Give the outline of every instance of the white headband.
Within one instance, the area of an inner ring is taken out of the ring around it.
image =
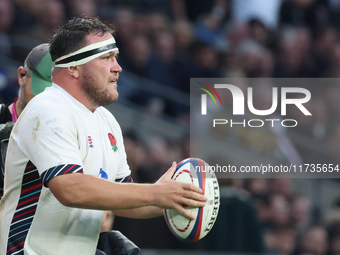
[[[54,66],[57,67],[69,67],[73,66],[82,65],[100,56],[108,53],[116,49],[118,49],[116,45],[115,39],[112,37],[110,39],[96,43],[88,45],[76,51],[69,54],[63,56],[55,60],[56,65]]]

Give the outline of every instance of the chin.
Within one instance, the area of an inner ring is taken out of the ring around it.
[[[116,90],[114,95],[113,98],[114,96],[114,101],[117,101],[119,97],[119,94],[117,90]]]
[[[105,105],[108,105],[117,101],[119,97],[118,91],[117,93],[116,93],[113,95],[112,96],[109,100],[108,99]]]
[[[117,101],[119,97],[118,93],[117,96],[114,97],[112,103]]]

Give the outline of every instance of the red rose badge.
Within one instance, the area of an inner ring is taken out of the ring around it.
[[[110,133],[108,133],[108,136],[113,150],[115,153],[118,149],[118,147],[116,145],[116,140],[114,136]]]

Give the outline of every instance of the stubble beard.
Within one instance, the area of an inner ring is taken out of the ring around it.
[[[84,91],[85,95],[90,102],[97,106],[105,106],[117,101],[118,97],[118,91],[117,93],[116,91],[117,95],[113,95],[110,91],[108,87],[107,87],[103,90],[99,90],[100,84],[97,83],[93,77],[93,76],[86,66],[85,65],[83,69],[84,71],[82,78],[81,87]]]

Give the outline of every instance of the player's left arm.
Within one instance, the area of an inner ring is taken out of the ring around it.
[[[163,209],[156,206],[146,206],[144,207],[143,207],[131,209],[113,210],[114,215],[116,215],[122,217],[130,218],[143,219],[158,217],[163,215]],[[120,178],[115,180],[116,182],[125,183],[129,182],[132,183],[133,181],[132,177],[130,175],[124,178]]]
[[[117,210],[111,211],[116,215],[122,217],[140,219],[146,219],[151,218],[158,217],[163,215],[163,209],[160,208],[156,206],[146,206],[144,207],[137,208],[133,209]]]

